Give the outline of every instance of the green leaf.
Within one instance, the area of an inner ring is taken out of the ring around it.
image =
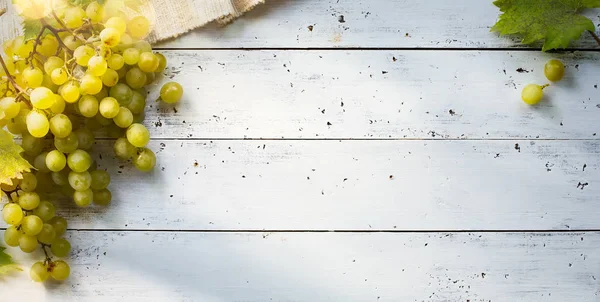
[[[5,248],[4,247],[0,247],[0,276],[3,275],[7,274],[14,271],[21,271],[22,269],[12,261],[12,257],[4,252]]]
[[[571,42],[580,38],[584,31],[595,31],[595,25],[591,20],[579,14],[582,9],[600,7],[600,0],[496,0],[493,4],[500,8],[501,14],[496,24],[490,30],[498,32],[502,35],[517,35],[522,37],[522,43],[529,44],[539,41],[544,40],[542,51],[568,47]]]
[[[29,172],[32,167],[27,160],[23,159],[21,155],[23,148],[14,142],[12,135],[4,130],[0,129],[0,184],[7,184],[12,185],[12,178],[22,179],[22,172]]]
[[[70,0],[70,2],[71,4],[83,7],[85,7],[89,4],[95,0]],[[100,2],[99,0],[98,2]],[[102,4],[101,2],[100,4]]]
[[[23,24],[23,31],[24,39],[27,40],[31,39],[35,39],[39,33],[42,29],[42,24],[40,20],[36,20],[24,19]]]

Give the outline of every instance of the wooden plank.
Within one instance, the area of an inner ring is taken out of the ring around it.
[[[292,48],[340,47],[349,48],[378,47],[405,48],[489,48],[525,47],[518,43],[518,39],[502,37],[489,31],[499,17],[499,11],[490,1],[472,0],[455,1],[437,0],[420,1],[402,0],[377,0],[361,1],[317,0],[289,1],[269,1],[226,27],[209,26],[160,45],[160,47],[181,48],[261,48],[269,47]],[[573,47],[598,48],[591,36],[586,33]],[[583,12],[596,24],[600,20],[598,15],[599,10],[594,9]]]
[[[185,98],[176,110],[170,106],[152,107],[147,114],[147,122],[154,138],[440,138],[463,139],[532,138],[555,139],[596,139],[600,131],[597,68],[600,53],[579,52],[564,54],[545,54],[536,52],[392,51],[376,51],[167,51],[170,67],[162,81],[178,80],[185,88]],[[563,81],[546,89],[546,100],[537,107],[529,107],[520,100],[521,88],[530,83],[546,83],[542,67],[548,59],[554,57],[562,59],[569,68]],[[153,87],[149,99],[156,99],[161,83]]]
[[[71,258],[72,276],[65,284],[49,283],[45,285],[28,282],[24,272],[16,278],[5,278],[0,296],[3,301],[18,301],[26,293],[28,299],[38,301],[243,301],[253,302],[272,301],[573,301],[589,302],[597,301],[600,294],[600,258],[596,252],[600,242],[600,233],[435,233],[431,234],[355,233],[216,233],[70,232],[68,236],[74,247]],[[42,255],[30,257],[14,250],[17,260],[27,266]]]
[[[112,141],[103,141],[95,148],[103,157],[94,156],[101,168],[107,168],[112,176],[113,203],[110,207],[82,209],[60,205],[61,212],[69,218],[71,229],[211,230],[517,230],[557,230],[600,229],[598,198],[600,194],[600,141],[590,141],[316,141],[196,141],[160,140],[151,142],[151,148],[158,152],[158,166],[152,174],[137,172],[129,163],[119,163],[112,158]]]

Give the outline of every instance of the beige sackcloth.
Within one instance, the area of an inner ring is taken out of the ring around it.
[[[257,5],[262,3],[266,0],[148,0],[148,4],[141,7],[141,13],[147,17],[152,22],[152,31],[147,39],[151,43],[173,38],[214,21],[221,23],[227,23],[240,16],[253,8]],[[10,0],[0,0],[0,10],[4,8],[8,10],[6,14],[0,17],[0,42],[4,40],[16,37],[22,33],[21,24],[21,20],[10,3],[13,2]],[[133,15],[138,14],[138,12],[130,11],[125,13]]]

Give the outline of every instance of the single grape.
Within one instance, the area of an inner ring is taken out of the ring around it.
[[[85,13],[86,11],[86,16],[93,22],[97,23],[101,21],[103,19],[104,11],[103,7],[97,2],[91,2],[86,8]]]
[[[43,73],[39,68],[35,67],[36,68],[26,68],[22,73],[25,86],[33,88],[39,87],[42,83],[43,79]]]
[[[17,116],[20,111],[21,107],[14,97],[5,97],[1,99],[0,100],[0,112],[4,112],[4,119],[8,120],[13,118]]]
[[[24,233],[31,236],[35,236],[41,232],[43,224],[43,222],[41,218],[35,215],[29,215],[25,217],[24,217],[22,222],[21,227]]]
[[[155,56],[158,58],[159,62],[157,69],[156,68],[155,72],[161,72],[165,69],[167,64],[167,60],[165,56],[160,53],[155,53]]]
[[[63,113],[65,109],[66,105],[66,103],[63,98],[59,95],[54,95],[55,99],[55,100],[54,104],[50,107],[51,112],[56,114]]]
[[[134,65],[138,63],[140,54],[140,50],[136,48],[127,48],[129,49],[125,49],[125,51],[123,53],[124,62],[129,65]]]
[[[174,82],[169,82],[165,84],[164,84],[161,89],[160,94],[161,99],[166,103],[170,104],[177,103],[181,98],[183,94],[183,90],[182,86],[178,83]]]
[[[42,229],[38,235],[37,236],[37,240],[41,243],[50,245],[54,239],[56,236],[56,232],[51,224],[45,223],[47,224],[43,224]]]
[[[130,126],[132,124],[133,120],[133,116],[132,112],[128,109],[124,107],[120,107],[119,112],[113,119],[114,123],[119,127],[122,128],[126,128]]]
[[[127,25],[127,29],[130,35],[135,38],[140,39],[145,38],[148,34],[150,30],[150,25],[149,21],[146,17],[142,16],[136,16],[129,21]]]
[[[48,220],[48,224],[52,225],[56,233],[56,236],[62,236],[65,232],[67,228],[67,222],[65,218],[58,216],[53,217],[49,222]]]
[[[29,235],[25,234],[22,234],[19,239],[19,246],[22,251],[26,253],[31,253],[37,249],[39,245],[37,238],[34,236]]]
[[[522,99],[525,103],[529,105],[533,105],[538,104],[541,100],[543,96],[543,90],[547,85],[542,86],[535,84],[530,84],[526,86],[525,86],[522,91]]]
[[[131,101],[133,94],[133,92],[130,87],[125,84],[121,83],[119,83],[114,86],[110,88],[109,96],[116,99],[120,105],[125,106],[127,106]]]
[[[63,19],[63,21],[67,27],[71,28],[75,28],[80,27],[83,25],[83,21],[86,16],[85,12],[81,7],[77,6],[73,6],[66,8]]]
[[[57,238],[52,242],[51,247],[51,252],[57,257],[63,258],[64,257],[68,256],[69,253],[71,249],[71,247],[70,242],[63,238]]]
[[[71,171],[69,174],[68,179],[70,185],[74,190],[79,191],[83,191],[89,189],[92,183],[92,177],[90,173],[86,171],[87,172],[82,172],[80,173]]]
[[[63,153],[71,153],[78,149],[78,138],[76,134],[72,132],[70,135],[65,138],[55,138],[54,141],[54,145],[57,149]]]
[[[78,48],[78,47],[82,45],[82,42],[73,36],[71,35],[69,35],[64,38],[63,37],[63,42],[67,47],[68,48],[73,51],[74,50]]]
[[[41,111],[34,110],[28,113],[26,121],[27,127],[28,132],[33,136],[38,138],[42,138],[48,134],[50,125],[48,120],[45,114]]]
[[[91,177],[91,188],[94,190],[101,190],[107,188],[110,183],[110,176],[106,171],[102,170],[95,170],[90,173]]]
[[[110,56],[107,61],[108,67],[114,70],[118,70],[122,68],[124,66],[125,62],[123,56],[119,54],[114,54]]]
[[[103,190],[93,191],[93,202],[98,205],[105,206],[109,205],[112,199],[112,195],[110,191],[107,189],[101,189]]]
[[[79,149],[71,153],[70,153],[67,159],[67,163],[70,169],[75,172],[86,172],[91,165],[92,161],[91,156],[85,151]]]
[[[77,206],[82,207],[86,207],[90,205],[93,201],[93,192],[90,188],[86,190],[82,191],[75,191],[73,198]]]
[[[94,49],[91,47],[86,45],[82,45],[82,46],[77,47],[74,52],[73,55],[78,65],[86,67],[91,57],[94,56]]]
[[[140,54],[140,55],[138,63],[138,66],[142,71],[147,72],[155,72],[159,66],[159,59],[156,55],[151,52],[144,52]]]
[[[143,112],[145,108],[146,104],[146,100],[144,96],[138,92],[134,91],[130,102],[127,106],[127,107],[132,113],[133,114],[139,114]]]
[[[49,57],[57,53],[57,52],[59,45],[58,41],[55,36],[51,35],[46,35],[41,41],[36,50],[41,54],[46,57]]]
[[[147,77],[145,73],[143,71],[136,67],[134,67],[129,70],[126,75],[126,82],[130,87],[135,89],[143,87],[146,83]]]
[[[565,72],[565,67],[564,65],[561,61],[554,59],[548,61],[545,65],[544,69],[544,73],[547,79],[553,82],[557,82],[561,80],[564,76]]]
[[[35,262],[32,266],[30,270],[30,278],[35,282],[43,282],[47,280],[50,275],[50,274],[47,267],[41,262]]]
[[[92,57],[91,57],[89,61],[88,62],[88,67],[87,72],[92,74],[96,76],[103,76],[107,69],[107,63],[103,56],[96,55]]]
[[[49,122],[49,126],[51,131],[55,137],[64,138],[68,136],[72,131],[73,128],[71,120],[67,116],[63,114],[57,114],[51,118]]]
[[[42,139],[34,137],[28,133],[24,133],[22,136],[22,146],[26,153],[31,156],[36,156],[40,154],[44,146],[44,142]]]
[[[55,216],[55,207],[51,202],[47,201],[42,201],[36,209],[34,209],[33,214],[39,217],[43,222],[47,222]]]
[[[59,91],[62,98],[68,103],[74,103],[78,101],[80,96],[80,89],[77,83],[76,83],[72,81],[66,83],[62,86],[61,87]]]
[[[49,89],[45,87],[37,87],[31,92],[30,97],[31,102],[34,107],[40,109],[47,109],[51,107],[55,100],[53,92]]]
[[[122,18],[117,16],[118,17],[112,17],[108,19],[105,23],[105,27],[108,28],[113,28],[117,30],[119,34],[120,35],[124,33],[125,33],[127,24],[125,19]]]
[[[100,32],[100,38],[103,43],[109,47],[113,47],[118,45],[120,41],[120,34],[117,29],[111,28],[106,28]]]
[[[44,152],[35,157],[33,165],[39,172],[45,173],[49,173],[51,171],[50,170],[46,164],[46,158],[49,153],[50,152]]]
[[[56,185],[63,186],[68,185],[68,175],[70,172],[71,171],[67,168],[59,172],[53,172],[51,173],[51,177],[53,181]]]
[[[67,279],[69,277],[70,273],[70,269],[69,265],[65,262],[61,260],[60,260],[53,262],[53,266],[51,270],[50,274],[52,278],[58,281],[62,281]]]
[[[19,198],[18,200],[20,208],[24,209],[25,210],[33,210],[39,206],[40,202],[40,198],[38,194],[34,192],[23,192],[19,194]],[[17,218],[19,217],[14,217]]]
[[[34,192],[37,186],[37,180],[36,176],[32,173],[27,172],[29,173],[23,173],[23,178],[21,181],[20,186],[19,184],[20,189],[26,192]]]
[[[79,141],[79,149],[86,150],[90,149],[93,145],[95,141],[95,137],[92,131],[84,127],[81,128],[75,131]]]
[[[45,73],[50,74],[56,69],[60,68],[64,66],[64,60],[56,56],[50,56],[43,65]]]
[[[136,149],[126,138],[122,137],[117,139],[114,145],[114,151],[117,157],[123,160],[128,160],[132,158],[136,153]]]
[[[53,83],[57,85],[62,85],[67,82],[68,78],[68,76],[67,71],[63,68],[55,68],[51,73],[51,78]]]
[[[4,240],[7,245],[13,247],[15,247],[19,245],[19,240],[21,236],[22,233],[14,226],[9,226],[4,233]]]
[[[46,157],[46,164],[49,170],[53,172],[59,172],[65,168],[66,164],[66,159],[65,155],[61,152],[57,150],[52,150],[54,151],[50,151]]]
[[[96,97],[90,95],[86,95],[82,97],[81,98],[77,104],[80,114],[84,116],[84,117],[91,118],[95,116],[98,112],[99,108],[99,103]]]
[[[144,125],[135,123],[131,125],[128,129],[126,133],[127,140],[135,147],[145,147],[148,143],[150,139],[150,135],[148,130]]]
[[[27,133],[28,131],[27,125],[26,121],[27,117],[31,111],[31,110],[22,107],[19,113],[13,120],[17,127],[19,131],[18,133]],[[15,130],[14,128],[13,131]]]
[[[103,86],[102,80],[100,77],[90,74],[86,74],[82,77],[80,85],[80,91],[82,94],[89,95],[94,95],[98,93],[102,90]]]
[[[2,212],[4,221],[8,224],[11,225],[19,225],[24,217],[23,212],[23,211],[20,205],[13,203],[9,203],[4,206],[4,207]]]
[[[134,42],[134,40],[129,34],[125,33],[123,33],[121,37],[121,39],[119,47],[121,51],[121,52],[128,48],[133,46]]]
[[[119,80],[119,76],[118,74],[115,70],[111,69],[107,69],[103,76],[102,77],[102,81],[104,85],[108,87],[112,87],[116,85],[117,84]]]
[[[145,172],[149,172],[155,167],[156,163],[156,157],[154,153],[150,149],[144,148],[137,154],[138,155],[133,157],[133,162],[135,167],[140,171]]]
[[[102,100],[99,105],[99,111],[102,116],[109,119],[113,118],[119,113],[119,109],[120,107],[118,102],[115,98],[111,97],[107,97]]]

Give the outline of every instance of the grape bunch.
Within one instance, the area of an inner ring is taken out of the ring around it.
[[[542,85],[532,84],[528,84],[523,88],[521,96],[524,102],[529,105],[536,105],[542,100],[543,96],[543,89],[549,86],[549,84]],[[548,61],[545,65],[544,69],[544,73],[547,79],[552,82],[557,82],[561,80],[564,76],[565,72],[565,66],[561,61],[554,59]]]
[[[110,176],[105,170],[98,169],[92,155],[96,133],[104,130],[114,139],[114,153],[119,159],[130,162],[141,172],[150,172],[156,164],[156,154],[146,146],[151,138],[148,129],[143,125],[147,94],[145,87],[155,81],[166,67],[167,61],[162,54],[153,52],[151,45],[144,40],[150,30],[150,22],[143,16],[128,17],[122,11],[106,8],[97,1],[84,1],[86,6],[72,5],[57,8],[47,7],[45,1],[39,1],[26,12],[31,15],[36,8],[41,11],[34,22],[41,22],[41,30],[35,38],[26,39],[22,36],[3,42],[4,56],[0,56],[0,127],[5,127],[11,133],[19,136],[25,158],[36,168],[32,173],[24,173],[22,179],[13,179],[12,185],[3,184],[0,188],[8,200],[2,210],[2,217],[9,226],[4,233],[4,240],[8,246],[19,247],[24,253],[31,253],[41,248],[45,256],[45,260],[34,263],[30,271],[31,280],[42,282],[51,277],[56,280],[65,280],[70,274],[70,266],[64,260],[53,260],[52,256],[59,258],[67,257],[72,246],[63,236],[67,228],[67,221],[56,214],[55,202],[63,195],[80,207],[87,207],[93,204],[105,207],[111,203]],[[177,103],[182,97],[183,89],[179,83],[169,82],[160,89],[160,99],[167,104]]]

